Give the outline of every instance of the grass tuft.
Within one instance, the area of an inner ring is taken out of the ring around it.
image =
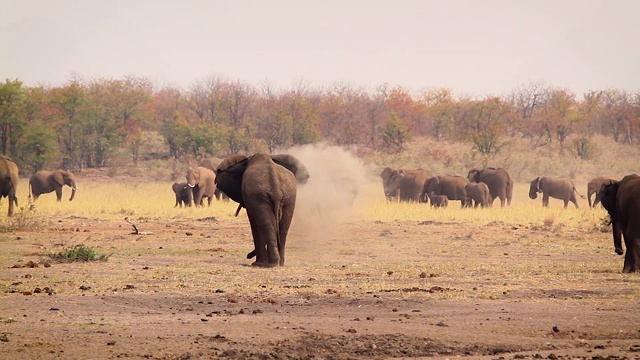
[[[69,248],[63,249],[64,250],[55,253],[51,253],[45,254],[53,260],[59,262],[100,261],[107,261],[110,255],[102,254],[97,254],[93,248],[81,244]]]

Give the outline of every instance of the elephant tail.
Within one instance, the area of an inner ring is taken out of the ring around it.
[[[583,199],[587,199],[585,198],[587,197],[579,193],[575,187],[574,187],[573,191],[579,196]]]

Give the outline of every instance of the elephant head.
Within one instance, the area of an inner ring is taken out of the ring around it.
[[[72,192],[69,201],[73,200],[77,189],[76,182],[74,176],[71,172],[63,170],[56,170],[53,175],[53,180],[57,182],[61,187],[66,185],[72,188]]]
[[[598,196],[602,205],[609,214],[613,223],[617,222],[618,214],[617,215],[616,203],[617,195],[620,183],[616,181],[607,181],[601,185],[601,187]],[[616,237],[614,235],[614,245],[615,251],[618,255],[622,255],[624,252],[622,248],[622,242],[620,236]],[[615,231],[618,229],[614,229],[614,233]]]
[[[531,181],[530,186],[529,197],[532,199],[536,199],[538,193],[542,192],[542,187],[544,183],[544,177],[537,177],[537,178]]]
[[[390,182],[392,175],[397,171],[387,167],[382,170],[380,174],[383,182],[383,189],[386,199],[390,201],[393,197],[397,196],[398,191],[398,187],[394,187]]]
[[[467,177],[470,182],[480,182],[479,176],[480,174],[480,170],[476,169],[475,169],[468,171],[468,175]]]

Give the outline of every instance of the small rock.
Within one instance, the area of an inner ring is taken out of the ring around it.
[[[557,326],[553,326],[552,330],[554,331],[552,332],[558,333],[560,331],[558,327]]]
[[[109,341],[107,342],[107,346],[111,346],[115,345],[116,341],[112,340],[113,341]]]

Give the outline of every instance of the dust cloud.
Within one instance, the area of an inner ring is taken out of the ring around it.
[[[297,245],[304,246],[312,243],[315,245],[331,238],[332,231],[336,230],[338,224],[353,220],[356,214],[357,205],[365,201],[362,196],[367,196],[367,190],[372,184],[375,179],[370,175],[372,173],[361,160],[356,157],[345,148],[323,144],[316,144],[290,148],[285,152],[294,156],[306,166],[310,174],[310,178],[306,184],[298,185],[296,206],[290,235],[295,236]]]

